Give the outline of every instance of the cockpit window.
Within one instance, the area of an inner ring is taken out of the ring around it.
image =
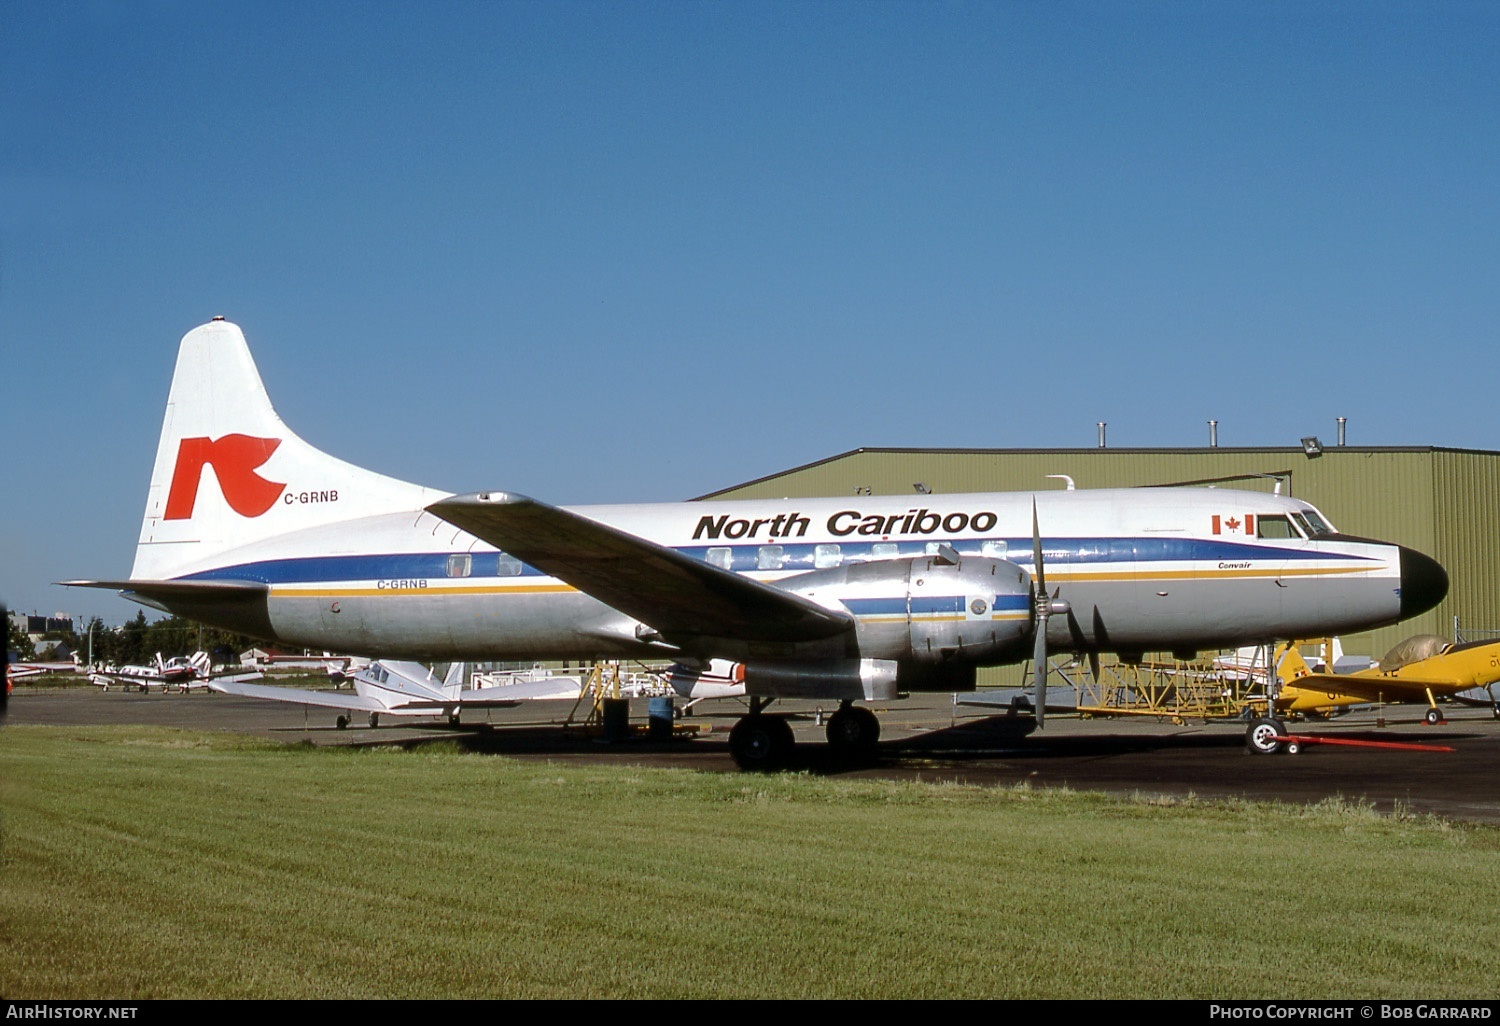
[[[1300,537],[1286,516],[1274,515],[1262,515],[1256,518],[1256,537],[1264,539],[1288,539]]]
[[[1299,521],[1307,530],[1310,537],[1315,537],[1327,535],[1332,535],[1338,533],[1321,516],[1316,510],[1308,508],[1301,511]]]

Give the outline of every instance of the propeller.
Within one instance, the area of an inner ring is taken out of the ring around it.
[[[1035,715],[1038,728],[1044,727],[1048,670],[1047,655],[1047,622],[1052,613],[1065,614],[1070,610],[1068,604],[1048,595],[1045,580],[1045,572],[1036,501],[1033,496],[1033,594],[1035,617],[1033,665],[1034,671]],[[1092,653],[1091,666],[1098,680],[1097,655]]]

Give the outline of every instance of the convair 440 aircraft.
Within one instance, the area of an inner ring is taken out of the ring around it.
[[[118,589],[134,600],[208,623],[291,645],[399,658],[494,660],[640,657],[708,669],[714,660],[731,661],[752,706],[730,737],[741,766],[778,766],[791,751],[792,732],[763,706],[781,696],[839,701],[828,739],[852,753],[870,752],[879,731],[876,717],[853,701],[890,701],[904,692],[971,690],[977,667],[1036,661],[1037,724],[1044,719],[1047,650],[1089,654],[1208,649],[1368,630],[1426,611],[1444,597],[1448,578],[1437,562],[1408,548],[1338,534],[1319,510],[1292,498],[1228,490],[1165,488],[808,499],[750,500],[561,508],[500,490],[456,495],[381,476],[326,455],[294,435],[274,412],[240,329],[218,317],[182,339],[131,578],[69,583]]]

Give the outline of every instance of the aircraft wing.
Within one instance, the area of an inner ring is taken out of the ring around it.
[[[1371,702],[1427,701],[1427,689],[1431,688],[1434,694],[1447,694],[1464,685],[1456,685],[1452,679],[1420,679],[1409,677],[1373,677],[1349,674],[1310,673],[1289,681],[1290,686],[1311,692],[1322,692],[1346,696]]]
[[[525,562],[659,631],[664,638],[679,643],[700,637],[727,638],[749,641],[809,641],[832,637],[854,627],[850,615],[682,554],[677,551],[579,515],[513,493],[491,492],[449,497],[427,507],[430,512]]]
[[[577,699],[583,690],[577,682],[564,680],[540,680],[501,685],[479,689],[464,689],[458,698],[463,707],[470,708],[513,706],[523,701],[553,699]]]
[[[353,694],[311,690],[284,686],[258,685],[224,679],[208,681],[208,686],[218,692],[239,696],[313,706],[383,713],[392,712],[388,707],[378,701]]]
[[[249,684],[231,679],[220,678],[205,683],[213,690],[232,695],[301,705],[379,713],[383,715],[436,715],[453,708],[470,709],[512,707],[525,700],[561,697],[577,697],[578,689],[574,686],[566,696],[559,695],[556,682],[540,682],[477,690],[465,689],[456,702],[443,702],[420,699],[389,706],[375,699],[345,692],[318,691],[286,686]]]

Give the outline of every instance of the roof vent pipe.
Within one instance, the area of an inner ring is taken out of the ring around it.
[[[1102,449],[1106,447],[1106,422],[1101,421],[1097,423],[1098,435],[1098,447]]]
[[[1207,421],[1209,429],[1209,447],[1218,447],[1217,433],[1218,421],[1213,419]]]
[[[1344,447],[1346,443],[1346,429],[1347,417],[1341,416],[1337,418],[1337,446]]]

